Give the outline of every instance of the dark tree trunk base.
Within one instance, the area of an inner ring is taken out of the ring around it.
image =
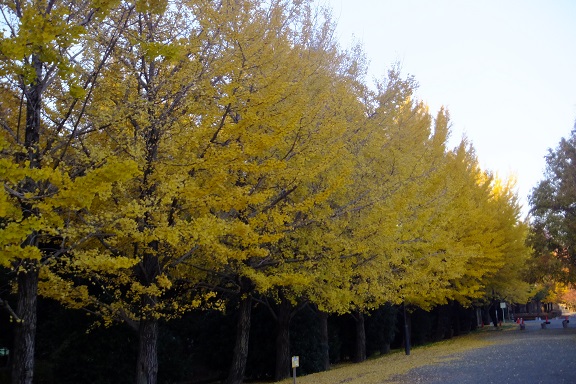
[[[279,381],[284,379],[290,377],[291,362],[290,351],[290,322],[292,314],[292,309],[290,303],[286,300],[284,298],[278,307],[277,318],[276,354],[275,381]]]
[[[362,362],[366,360],[366,341],[365,324],[365,320],[364,316],[361,312],[357,312],[354,317],[355,323],[355,332],[355,352],[354,363]]]
[[[321,350],[322,354],[321,361],[321,370],[326,371],[330,369],[329,343],[328,322],[328,315],[326,312],[318,311],[318,315],[320,324]]]
[[[158,320],[141,320],[139,327],[139,346],[137,366],[137,384],[157,384],[158,366],[157,351],[158,329]]]
[[[32,384],[33,380],[35,343],[37,314],[38,269],[34,266],[28,271],[18,273],[18,295],[17,314],[19,318],[15,328],[14,347],[12,365],[12,384]]]
[[[251,321],[251,312],[252,300],[250,296],[241,300],[238,315],[236,335],[236,339],[233,358],[226,384],[240,384],[243,382],[248,355],[249,343],[249,337]]]

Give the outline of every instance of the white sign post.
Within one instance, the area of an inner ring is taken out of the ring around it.
[[[502,308],[502,319],[505,324],[505,312],[504,312],[507,307],[507,306],[505,302],[501,302],[500,305],[501,310]]]
[[[292,356],[292,360],[293,378],[293,383],[296,384],[296,368],[299,367],[299,356]]]

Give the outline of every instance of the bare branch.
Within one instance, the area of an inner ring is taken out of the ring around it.
[[[15,312],[7,301],[0,298],[0,306],[4,307],[10,315],[11,316],[17,321],[18,321],[22,320],[20,318]]]
[[[194,247],[179,258],[176,260],[175,260],[168,265],[169,268],[172,268],[180,264],[185,261],[190,257],[194,254],[193,253],[200,247],[198,245],[194,246]]]

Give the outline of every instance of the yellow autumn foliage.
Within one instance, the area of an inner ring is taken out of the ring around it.
[[[293,303],[311,301],[322,311],[340,313],[374,308],[386,303],[406,302],[427,309],[452,299],[467,304],[495,290],[503,297],[523,298],[519,273],[528,251],[523,244],[526,228],[520,223],[513,189],[479,167],[472,147],[464,140],[457,148],[448,148],[449,114],[442,108],[434,118],[426,104],[415,97],[416,83],[394,69],[373,90],[364,82],[365,63],[360,49],[341,50],[331,38],[332,22],[312,13],[312,2],[206,1],[138,1],[116,39],[107,64],[98,69],[99,80],[89,92],[78,84],[85,75],[57,53],[59,47],[72,47],[86,37],[85,62],[97,62],[107,37],[94,30],[74,27],[57,18],[69,14],[64,6],[49,21],[27,8],[21,26],[40,25],[41,33],[2,40],[1,50],[14,59],[0,64],[0,74],[33,75],[28,68],[15,69],[18,61],[39,47],[49,46],[42,59],[71,74],[55,80],[44,115],[55,121],[68,110],[83,114],[78,123],[48,126],[40,167],[28,160],[14,161],[25,149],[6,132],[0,135],[0,178],[5,186],[0,192],[0,216],[6,222],[0,228],[1,266],[13,267],[23,260],[44,258],[39,248],[21,245],[37,234],[60,244],[58,262],[46,263],[41,292],[77,308],[83,305],[104,318],[103,322],[170,319],[196,307],[223,308],[223,302],[215,292],[224,290],[243,295],[283,297]],[[19,96],[2,87],[9,114],[14,121]],[[122,14],[121,2],[97,1],[104,8]],[[68,141],[59,138],[63,131],[78,129],[83,134]],[[73,101],[90,95],[82,107]],[[34,215],[24,215],[24,206],[34,209]]]

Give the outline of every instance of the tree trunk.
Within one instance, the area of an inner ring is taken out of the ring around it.
[[[380,354],[383,355],[390,353],[391,344],[389,343],[391,342],[382,342],[380,346]]]
[[[41,112],[42,110],[42,93],[44,84],[42,82],[43,74],[42,67],[42,63],[36,54],[32,56],[32,65],[34,68],[36,76],[34,83],[27,87],[26,95],[26,123],[24,145],[27,150],[28,159],[30,168],[40,168],[40,152],[38,147],[40,142]]]
[[[32,384],[33,378],[36,327],[37,317],[37,305],[38,271],[35,265],[30,270],[18,273],[18,292],[17,312],[18,318],[15,328],[13,360],[12,361],[12,384]]]
[[[233,358],[226,384],[241,384],[243,381],[247,361],[249,345],[249,337],[251,321],[252,298],[249,296],[246,298],[241,300],[238,315],[236,337]]]
[[[405,301],[402,305],[404,324],[404,338],[403,342],[406,356],[411,354],[411,335],[412,331],[410,314],[409,313],[406,309],[406,305]]]
[[[141,320],[139,326],[139,347],[137,363],[137,375],[136,384],[157,384],[158,366],[157,351],[158,329],[158,322],[155,318],[150,320]]]
[[[451,309],[452,325],[452,335],[455,336],[460,336],[462,325],[461,326],[460,315],[460,306],[457,305],[454,301],[450,301],[449,304]]]
[[[354,362],[358,363],[366,360],[366,344],[365,321],[364,316],[362,312],[358,312],[354,317],[355,323],[355,355]]]
[[[33,379],[35,342],[37,315],[38,269],[37,263],[30,261],[24,261],[22,266],[15,265],[16,268],[25,268],[25,270],[18,273],[17,282],[17,323],[15,327],[13,360],[12,361],[12,384],[31,384]],[[40,153],[39,149],[42,100],[42,63],[37,55],[32,55],[32,63],[36,76],[34,83],[28,86],[25,93],[26,101],[26,120],[24,144],[26,149],[30,168],[40,168]],[[29,203],[22,203],[23,218],[29,218],[37,213]],[[35,181],[30,179],[25,182],[22,192],[35,192],[37,187]],[[23,245],[36,246],[37,234],[31,234]]]
[[[279,381],[284,379],[290,377],[291,362],[290,349],[290,321],[292,316],[290,303],[286,300],[282,300],[278,307],[277,318],[276,353],[275,381]]]
[[[319,319],[320,325],[320,335],[321,355],[321,371],[326,371],[330,369],[329,343],[328,322],[328,313],[321,311],[317,311]]]
[[[397,312],[397,308],[388,303],[381,306],[375,313],[376,316],[375,321],[377,323],[379,347],[379,351],[381,355],[389,353],[391,344],[396,334]]]
[[[445,339],[447,334],[448,327],[449,321],[449,317],[447,313],[447,309],[445,305],[441,305],[437,307],[437,319],[436,328],[434,334],[434,341],[439,341]]]
[[[451,339],[454,335],[455,330],[454,329],[454,308],[451,301],[450,300],[447,304],[443,305],[446,311],[446,331],[444,337],[446,339]]]

